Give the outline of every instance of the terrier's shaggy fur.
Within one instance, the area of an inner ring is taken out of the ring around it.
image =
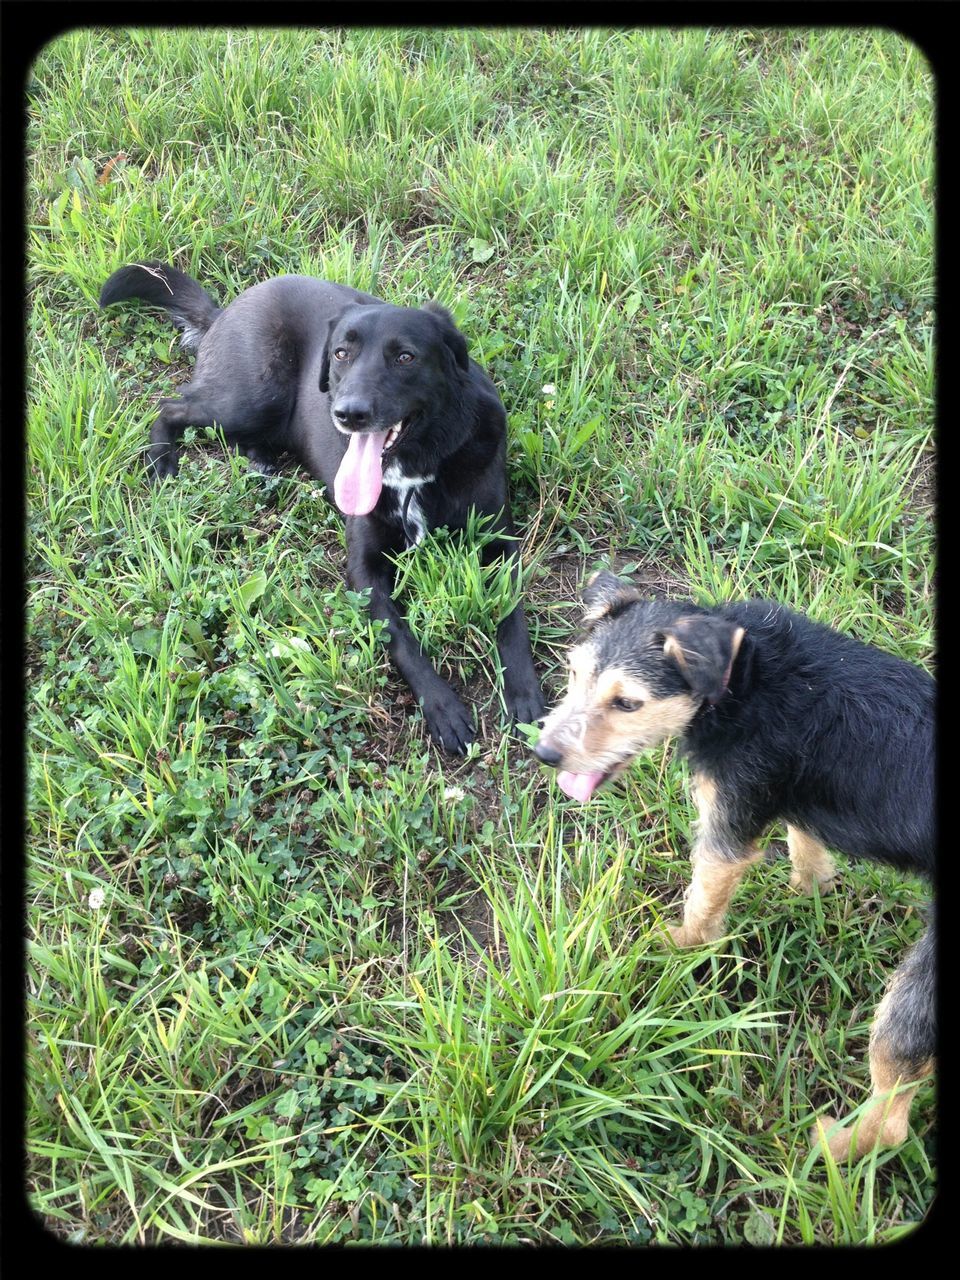
[[[806,894],[830,888],[835,872],[827,847],[933,878],[934,864],[934,680],[922,670],[771,602],[747,601],[705,610],[689,602],[646,601],[632,585],[604,572],[592,576],[584,593],[586,638],[569,652],[569,693],[545,721],[535,752],[544,763],[559,768],[560,789],[583,801],[638,753],[675,734],[691,764],[699,821],[682,923],[669,931],[678,946],[700,945],[722,936],[728,904],[747,867],[762,856],[755,843],[776,820],[786,823],[793,887]],[[873,1020],[869,1056],[874,1097],[858,1124],[820,1134],[836,1159],[904,1141],[916,1084],[932,1071],[935,1051],[935,934],[933,921],[894,975]]]

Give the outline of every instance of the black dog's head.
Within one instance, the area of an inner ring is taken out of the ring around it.
[[[591,577],[584,592],[586,638],[572,649],[568,657],[570,675],[567,696],[546,719],[535,750],[541,761],[562,770],[558,782],[567,793],[584,801],[600,783],[621,770],[636,754],[684,731],[704,703],[718,701],[726,689],[744,634],[743,627],[687,602],[645,601],[633,585],[603,571]]]
[[[334,483],[334,498],[340,510],[349,515],[367,515],[378,503],[386,468],[396,461],[405,477],[433,477],[439,460],[456,450],[470,426],[460,406],[471,366],[465,342],[446,310],[433,303],[422,309],[408,309],[385,304],[352,306],[330,322],[318,380],[319,391],[329,393],[332,422],[348,443]]]
[[[319,390],[330,393],[332,422],[342,432],[391,432],[390,451],[416,422],[448,399],[458,383],[459,371],[468,372],[470,363],[465,340],[455,326],[449,313],[437,304],[428,302],[423,309],[402,308],[387,304],[352,306],[330,322],[319,378]]]

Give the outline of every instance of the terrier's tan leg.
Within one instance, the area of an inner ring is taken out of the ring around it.
[[[751,847],[744,848],[732,839],[726,828],[715,784],[705,774],[694,775],[692,793],[698,810],[697,835],[691,854],[692,877],[684,896],[684,912],[682,925],[668,927],[668,932],[676,945],[686,947],[712,941],[722,936],[729,902],[748,866],[762,858],[762,853]]]
[[[733,860],[705,842],[698,842],[691,854],[692,878],[685,894],[683,921],[680,926],[669,926],[669,932],[675,944],[682,947],[697,945],[722,937],[729,902],[749,865],[763,858],[762,852],[750,848]]]
[[[869,1057],[873,1092],[870,1102],[858,1121],[831,1133],[829,1128],[837,1122],[831,1117],[822,1117],[818,1123],[817,1140],[828,1147],[835,1161],[845,1161],[852,1155],[858,1159],[878,1145],[892,1146],[903,1142],[907,1135],[911,1104],[919,1083],[933,1071],[936,1038],[935,1019],[935,942],[931,927],[911,951],[895,975],[877,1010],[871,1031]]]
[[[819,841],[801,830],[787,824],[787,844],[793,868],[790,881],[791,886],[802,894],[809,896],[813,893],[815,884],[822,895],[834,887],[836,871],[833,860]]]
[[[846,1161],[852,1153],[857,1160],[876,1146],[896,1146],[907,1138],[911,1105],[920,1082],[934,1070],[933,1058],[917,1064],[887,1056],[886,1047],[871,1040],[870,1063],[873,1094],[867,1109],[855,1124],[830,1132],[837,1120],[827,1115],[818,1120],[818,1140],[826,1143],[835,1162]],[[899,1086],[910,1085],[915,1083],[896,1092]]]

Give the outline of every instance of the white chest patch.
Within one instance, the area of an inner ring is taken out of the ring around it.
[[[409,476],[402,471],[396,459],[392,459],[383,467],[382,474],[383,484],[400,494],[404,494],[411,488],[418,488],[423,485],[430,483],[436,478],[432,475],[422,476]]]
[[[416,547],[423,539],[427,530],[426,525],[426,519],[419,503],[416,489],[410,491],[409,500],[405,496],[401,504],[401,517],[408,545]]]
[[[395,459],[391,459],[383,468],[383,484],[395,494],[408,545],[415,546],[422,541],[427,531],[427,521],[419,501],[419,492],[421,487],[432,482],[435,476],[409,476],[402,472]]]

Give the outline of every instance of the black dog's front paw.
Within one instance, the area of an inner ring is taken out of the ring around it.
[[[150,446],[147,452],[146,459],[146,468],[148,479],[154,483],[158,483],[166,479],[175,477],[178,472],[178,449],[174,446],[163,444]]]
[[[276,475],[278,471],[276,454],[254,446],[251,446],[241,450],[246,457],[251,470],[265,476],[271,476]]]
[[[514,723],[536,723],[545,715],[545,708],[539,687],[534,686],[517,690],[505,689],[504,693],[508,711]]]
[[[423,701],[423,713],[432,739],[440,748],[449,753],[465,754],[468,746],[475,738],[475,731],[471,717],[467,709],[457,696],[448,690],[445,697]]]

